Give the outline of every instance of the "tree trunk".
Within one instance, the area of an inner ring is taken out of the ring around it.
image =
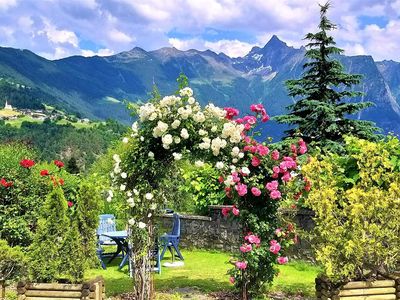
[[[247,287],[248,283],[245,275],[245,271],[243,269],[242,272],[242,280],[243,278],[242,285],[241,298],[242,300],[246,300],[250,299],[248,297],[248,289]]]
[[[147,245],[150,245],[150,247],[145,247],[148,249],[140,249],[137,253],[133,252],[134,272],[134,293],[136,297],[136,300],[149,300],[154,299],[154,285],[152,276],[151,271],[151,266],[150,251],[153,244],[154,237],[153,231],[153,227],[149,225],[148,232],[148,241]]]
[[[1,300],[5,299],[5,282],[4,280],[0,280],[0,298]]]

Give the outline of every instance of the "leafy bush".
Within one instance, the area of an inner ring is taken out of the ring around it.
[[[79,185],[79,178],[64,171],[63,168],[57,167],[54,163],[35,163],[36,153],[27,147],[21,144],[2,144],[0,148],[0,238],[5,239],[12,246],[18,245],[27,246],[31,243],[33,233],[36,229],[37,220],[39,216],[43,201],[51,189],[52,182],[49,183],[49,178],[54,175],[59,176],[58,180],[63,180],[66,197],[72,204],[76,202],[75,196]],[[31,163],[33,165],[20,165],[24,160]]]
[[[16,246],[11,248],[5,240],[0,240],[0,282],[6,280],[13,280],[22,276],[23,276],[26,269],[26,258],[20,247]]]
[[[392,272],[400,260],[399,256],[400,248],[400,143],[397,138],[391,137],[387,140],[375,143],[353,138],[346,138],[346,147],[347,155],[343,157],[335,154],[314,157],[308,165],[302,169],[311,180],[314,186],[305,202],[316,214],[315,218],[316,226],[313,244],[316,254],[316,258],[324,267],[326,276],[335,281],[372,278],[381,273],[386,274]]]
[[[207,163],[203,168],[199,168],[187,162],[180,167],[183,180],[178,189],[186,194],[181,198],[185,198],[184,207],[188,208],[192,207],[194,213],[205,214],[208,212],[208,205],[229,204],[231,202],[221,187],[221,184],[218,180],[221,173]]]

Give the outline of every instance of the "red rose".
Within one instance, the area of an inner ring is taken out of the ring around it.
[[[62,185],[64,185],[64,181],[65,182],[61,177],[59,180],[59,184]]]
[[[66,202],[68,203],[68,207],[71,207],[75,204],[71,201]]]
[[[45,169],[40,171],[40,176],[49,176],[50,175],[48,170]]]
[[[54,160],[54,164],[59,168],[60,168],[64,167],[64,163],[63,162],[58,160]]]
[[[24,167],[25,168],[29,169],[35,165],[35,162],[32,160],[28,159],[24,159],[20,161],[20,166]]]
[[[1,185],[6,188],[13,186],[13,182],[9,181],[8,183],[5,178],[1,178],[0,182],[0,186]]]

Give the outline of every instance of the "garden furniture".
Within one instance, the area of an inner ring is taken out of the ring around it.
[[[109,238],[113,241],[114,241],[117,246],[117,249],[115,253],[113,253],[109,261],[107,262],[109,263],[115,258],[121,254],[123,258],[119,266],[119,269],[123,269],[121,268],[128,262],[129,256],[129,245],[127,239],[128,235],[126,230],[122,230],[124,231],[116,231],[106,232],[101,235]]]
[[[173,219],[173,227],[171,232],[163,235],[160,238],[160,242],[163,249],[160,256],[160,260],[162,260],[166,251],[167,247],[171,253],[171,254],[174,258],[174,252],[173,254],[172,248],[174,249],[178,257],[182,260],[184,260],[184,259],[179,249],[180,235],[180,218],[178,214],[174,212]]]
[[[103,214],[99,216],[99,225],[97,229],[98,240],[99,240],[100,245],[116,245],[116,243],[111,239],[101,234],[108,232],[113,232],[117,230],[116,227],[115,216],[112,214]]]

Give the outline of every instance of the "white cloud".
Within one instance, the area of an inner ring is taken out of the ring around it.
[[[47,57],[65,54],[103,55],[98,51],[78,46],[88,41],[96,45],[92,48],[110,49],[106,53],[126,51],[136,45],[150,51],[168,45],[172,45],[179,49],[195,48],[201,50],[209,48],[217,52],[222,51],[231,56],[244,55],[255,45],[262,46],[275,34],[289,45],[299,47],[305,44],[303,38],[306,33],[317,30],[319,14],[318,0],[255,0],[251,1],[241,0],[163,0],[72,0],[68,1],[0,0],[0,17],[2,21],[0,32],[1,44],[18,48],[27,48],[38,53],[51,53]],[[400,0],[331,0],[332,6],[329,12],[329,18],[340,26],[334,35],[339,47],[344,47],[349,54],[358,54],[363,53],[373,55],[376,60],[384,58],[400,60],[399,31]],[[390,21],[386,27],[379,29],[360,23],[360,16],[384,17]],[[176,36],[171,37],[171,32],[177,32]]]
[[[69,44],[73,46],[74,47],[78,47],[78,38],[74,32],[73,31],[63,30],[59,30],[52,24],[47,20],[44,20],[44,25],[45,23],[44,29],[39,31],[38,34],[41,35],[46,35],[49,41],[50,41],[55,44]],[[56,51],[57,53],[57,49],[56,47]]]
[[[96,52],[91,50],[81,50],[81,55],[87,57],[96,56],[109,56],[114,54],[114,51],[110,49],[106,48],[102,48],[104,49],[100,49],[97,51]]]
[[[17,0],[0,0],[0,10],[8,10],[8,9],[17,5]]]
[[[227,40],[223,39],[225,40],[220,40],[216,42],[210,42],[206,41],[205,43],[205,47],[218,53],[222,52],[231,57],[238,57],[246,55],[251,49],[251,48],[255,46],[254,44],[251,44],[237,40]]]
[[[116,29],[112,29],[108,32],[107,36],[113,41],[119,43],[130,43],[135,40],[134,39],[134,38],[129,36],[123,32],[120,31]]]
[[[174,47],[180,50],[187,50],[191,49],[204,50],[208,49],[218,53],[222,52],[231,57],[237,57],[246,55],[255,44],[251,44],[237,40],[227,40],[225,39],[213,42],[212,42],[197,38],[184,40],[185,39],[171,38],[169,40],[169,44]]]

